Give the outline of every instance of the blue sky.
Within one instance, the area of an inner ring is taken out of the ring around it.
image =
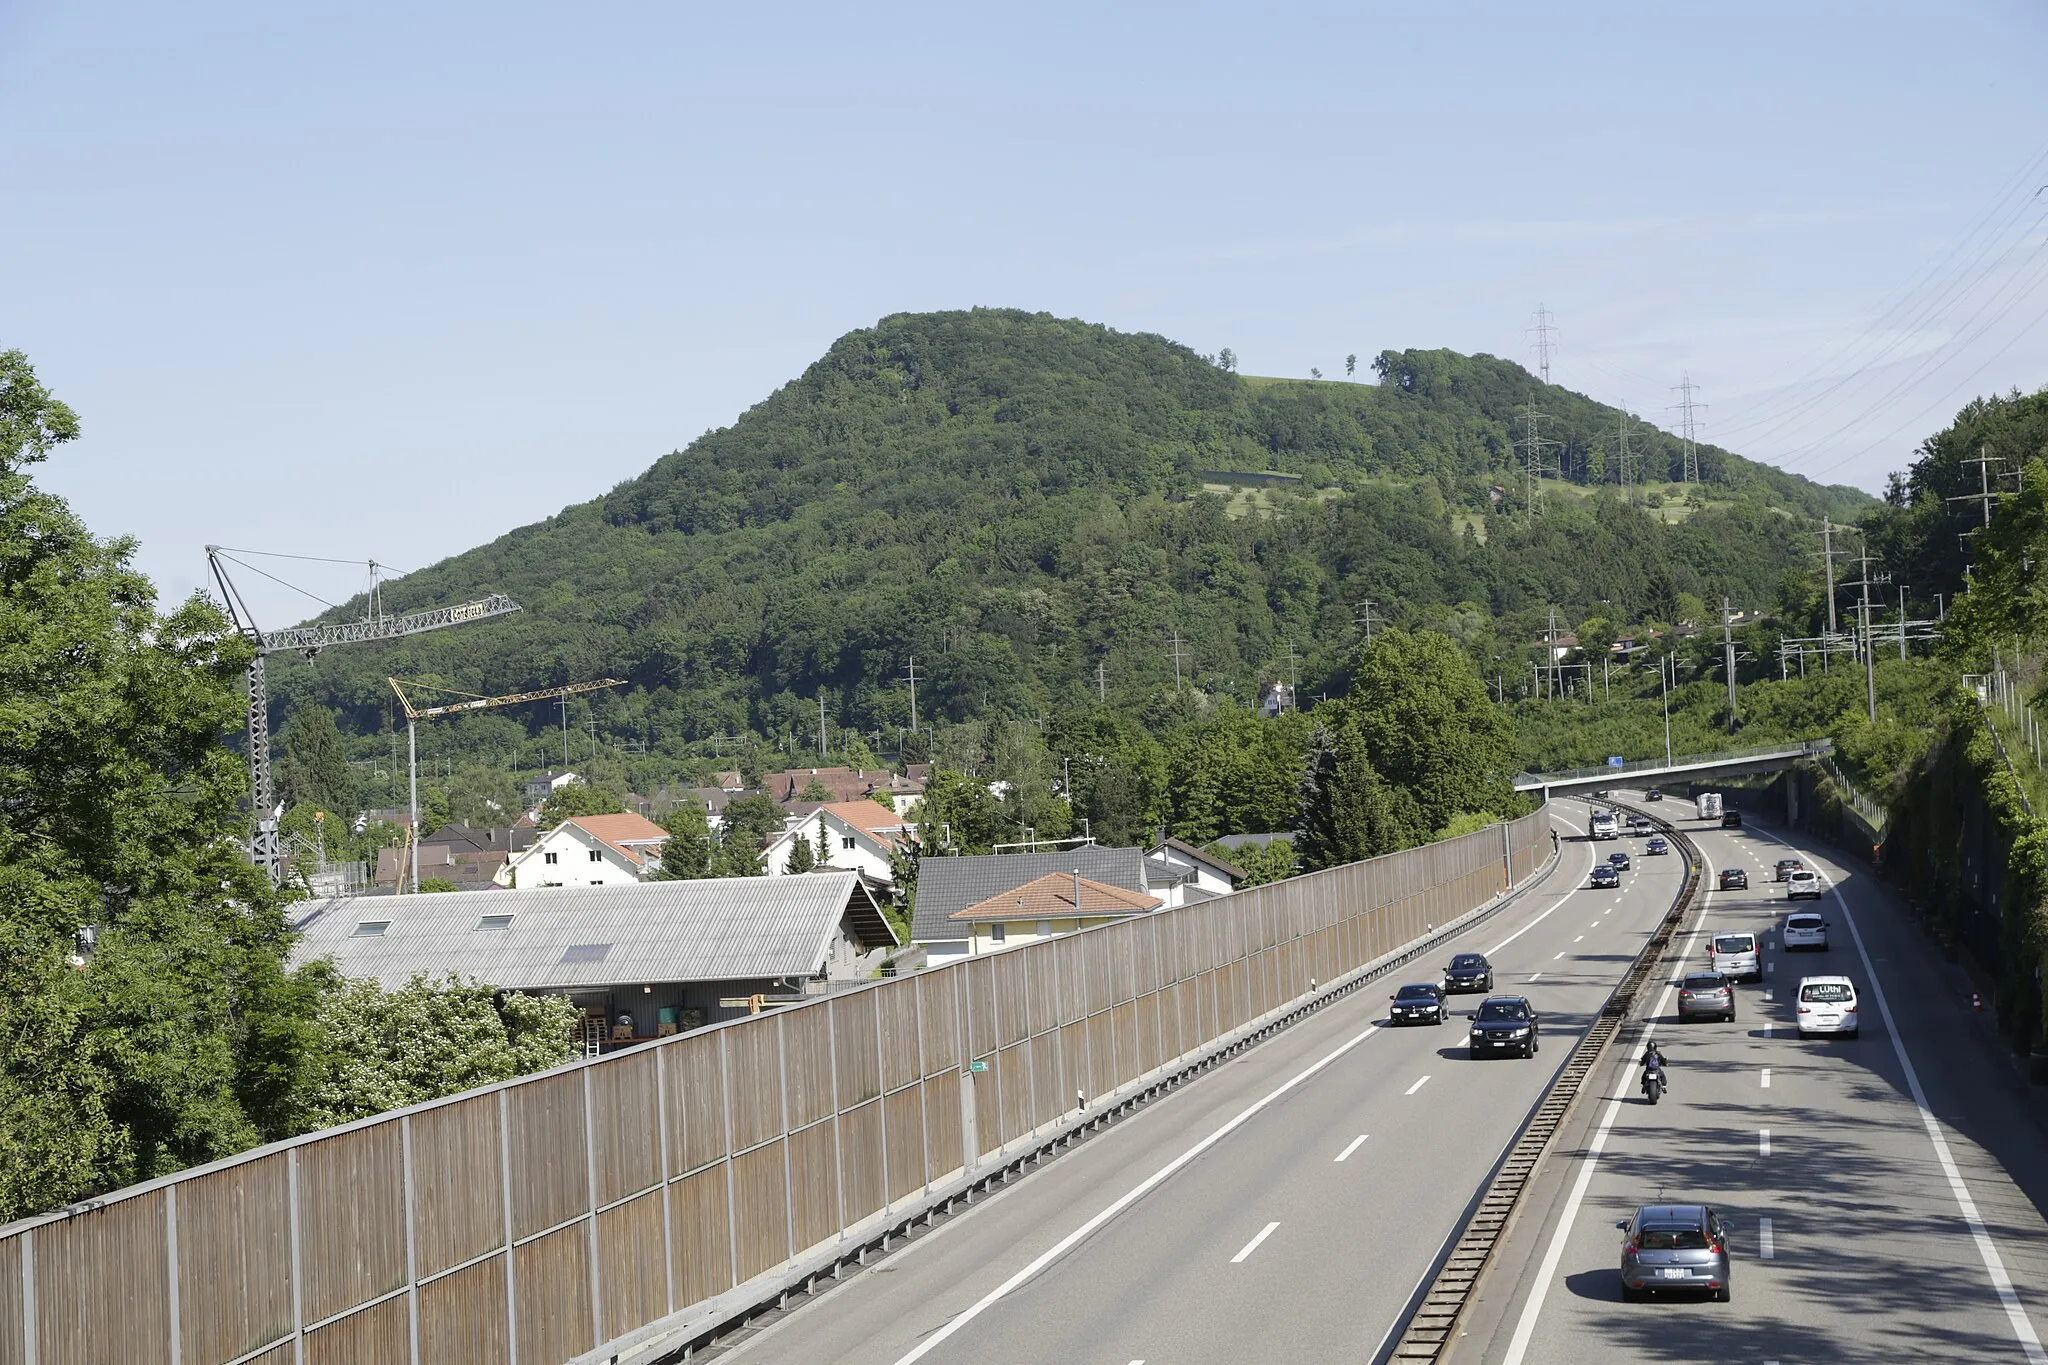
[[[101,532],[138,535],[140,564],[174,597],[201,583],[205,542],[420,566],[597,494],[758,401],[846,332],[892,312],[985,304],[1041,309],[1237,352],[1246,373],[1339,374],[1345,354],[1434,345],[1532,360],[1531,313],[1546,303],[1559,325],[1553,379],[1669,426],[1681,373],[1700,385],[1703,436],[1817,477],[1875,488],[1973,392],[2048,384],[2048,193],[2048,11],[2035,3],[1392,6],[828,6],[109,3],[0,2],[0,347],[20,347],[82,416],[86,433],[45,474]],[[351,571],[307,568],[300,581],[329,598],[361,586]],[[265,588],[252,595],[276,625],[314,605]]]

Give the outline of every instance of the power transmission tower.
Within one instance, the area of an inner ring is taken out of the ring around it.
[[[1872,638],[1870,589],[1874,586],[1890,585],[1892,574],[1874,574],[1870,569],[1876,558],[1868,554],[1867,549],[1852,561],[1858,563],[1862,572],[1861,580],[1843,586],[1860,589],[1861,599],[1858,608],[1863,660],[1866,672],[1866,696],[1867,716],[1870,721],[1875,722],[1874,650]]]
[[[506,595],[495,594],[477,601],[391,617],[383,614],[380,564],[366,560],[371,575],[365,618],[355,622],[271,631],[260,630],[248,605],[228,575],[224,560],[298,591],[304,590],[233,557],[237,554],[309,560],[317,557],[228,550],[211,544],[205,547],[209,566],[235,628],[256,648],[247,672],[248,692],[247,727],[254,827],[249,850],[250,860],[281,886],[286,873],[279,830],[279,816],[271,776],[266,661],[269,654],[299,651],[309,659],[321,650],[336,645],[394,639],[515,612],[522,608]],[[358,561],[321,560],[330,563],[362,564]]]
[[[1831,637],[1838,633],[1835,578],[1833,564],[1837,552],[1832,550],[1832,524],[1830,518],[1823,514],[1823,549],[1819,554],[1824,559],[1827,587],[1828,633]]]
[[[1540,379],[1547,386],[1550,382],[1551,334],[1558,330],[1551,320],[1552,315],[1545,305],[1539,304],[1534,325],[1529,330],[1535,334]]]
[[[1686,372],[1680,386],[1675,386],[1673,391],[1681,393],[1681,402],[1672,408],[1682,415],[1683,471],[1682,482],[1688,484],[1700,483],[1697,450],[1697,429],[1695,412],[1708,406],[1696,402],[1693,396],[1695,389]]]
[[[1384,620],[1375,616],[1374,609],[1376,603],[1371,599],[1364,599],[1355,605],[1358,613],[1354,618],[1354,625],[1362,628],[1365,644],[1370,645],[1373,637],[1373,629],[1376,624],[1384,625]]]
[[[1540,437],[1538,423],[1549,416],[1537,410],[1532,397],[1524,412],[1525,437],[1514,445],[1525,453],[1525,505],[1532,515],[1539,511],[1538,492],[1541,477],[1546,473],[1557,473],[1556,469],[1547,462],[1544,452],[1546,448],[1561,448],[1562,442]]]
[[[1182,687],[1182,664],[1185,654],[1183,647],[1184,642],[1179,637],[1176,630],[1170,640],[1170,652],[1174,664],[1176,681],[1175,685],[1177,694]]]

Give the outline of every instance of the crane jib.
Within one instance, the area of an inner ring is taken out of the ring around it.
[[[333,645],[391,639],[519,611],[521,606],[505,595],[495,594],[486,599],[389,618],[264,632],[258,646],[266,653],[321,649]]]

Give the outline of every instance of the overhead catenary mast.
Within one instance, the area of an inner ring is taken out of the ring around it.
[[[254,826],[250,848],[251,861],[269,875],[274,884],[282,884],[285,872],[270,762],[266,659],[269,654],[297,651],[310,659],[322,649],[337,645],[390,640],[521,611],[520,605],[501,593],[475,601],[392,617],[384,615],[381,588],[382,567],[376,561],[322,560],[312,556],[278,555],[207,545],[209,568],[236,630],[253,644],[256,652],[248,668],[247,728]],[[253,612],[226,572],[228,562],[289,587],[295,586],[233,557],[238,554],[332,563],[368,564],[371,581],[363,620],[264,632],[256,623]]]

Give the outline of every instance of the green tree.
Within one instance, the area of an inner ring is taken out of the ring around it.
[[[923,856],[988,853],[1002,836],[1001,807],[985,782],[952,769],[934,770],[918,811],[918,842]]]
[[[567,998],[497,991],[486,985],[416,976],[403,987],[388,991],[372,980],[349,980],[321,1001],[317,1023],[326,1048],[317,1069],[307,1082],[298,1118],[303,1128],[327,1127],[560,1065],[574,1057],[578,1014]]]
[[[200,597],[160,616],[150,584],[128,564],[133,542],[95,539],[63,501],[36,488],[26,470],[79,431],[75,416],[43,388],[20,352],[0,353],[0,660],[7,719],[0,766],[0,1152],[0,1217],[15,1217],[228,1154],[291,1130],[292,1105],[313,1058],[313,1012],[329,974],[286,970],[290,936],[276,895],[243,857],[245,767],[221,740],[241,727],[247,647],[218,609]],[[72,964],[88,928],[97,941]]]
[[[419,887],[420,893],[446,893],[459,892],[460,888],[455,882],[449,879],[435,877],[422,880]]]
[[[353,817],[357,804],[354,781],[349,769],[343,741],[330,710],[317,702],[302,700],[295,705],[281,736],[281,753],[278,765],[278,793],[288,807],[302,805],[345,817]]]
[[[1355,378],[1357,363],[1357,357],[1355,353],[1346,355],[1345,364],[1347,379]]]
[[[786,867],[787,872],[791,874],[799,874],[807,872],[817,865],[814,847],[808,835],[800,832],[791,841]]]
[[[803,802],[828,802],[833,799],[832,793],[819,777],[813,774],[802,789],[797,799]]]
[[[1468,660],[1446,636],[1431,631],[1410,635],[1398,629],[1385,631],[1359,652],[1351,693],[1340,704],[1346,723],[1356,729],[1372,766],[1395,791],[1399,820],[1422,836],[1447,826],[1458,813],[1489,811],[1503,816],[1519,808],[1511,786],[1516,756],[1514,722],[1494,701]]]
[[[542,805],[536,822],[543,829],[551,828],[565,819],[586,816],[621,813],[625,810],[623,800],[615,791],[582,782],[575,782],[559,787]]]
[[[716,862],[717,876],[753,876],[763,874],[762,848],[769,838],[783,829],[783,811],[767,795],[755,793],[730,800],[725,810],[718,856]]]
[[[674,807],[665,817],[668,836],[661,848],[659,880],[698,879],[714,875],[713,865],[718,849],[709,826],[705,809],[694,799],[688,799]]]

